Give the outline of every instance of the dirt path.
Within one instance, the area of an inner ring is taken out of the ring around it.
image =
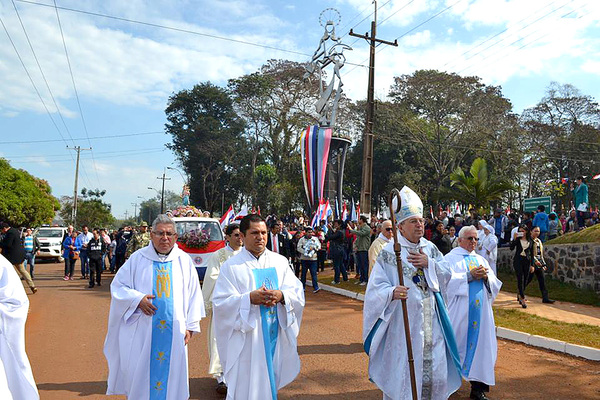
[[[38,294],[30,296],[31,308],[26,330],[27,350],[42,399],[103,399],[106,386],[107,366],[102,352],[109,307],[109,274],[102,288],[87,289],[87,282],[80,280],[66,282],[61,279],[62,265],[56,264],[36,264]],[[280,399],[381,399],[381,393],[367,378],[367,358],[362,349],[361,339],[363,303],[321,291],[315,295],[307,291],[307,302],[299,342],[302,369],[300,375],[292,384],[280,391]],[[600,399],[600,363],[587,361],[510,342],[500,341],[496,369],[497,384],[489,394],[492,399],[525,399],[529,400]],[[194,337],[190,345],[190,386],[192,399],[223,399],[214,393],[214,381],[205,375],[208,363],[205,334]],[[453,400],[468,398],[468,385],[464,383],[462,389],[453,396]],[[202,321],[202,330],[206,329],[207,321]]]

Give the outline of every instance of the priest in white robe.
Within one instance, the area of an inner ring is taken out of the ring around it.
[[[451,275],[447,288],[447,302],[449,315],[454,330],[461,363],[462,374],[471,384],[471,399],[480,400],[486,400],[490,385],[495,385],[494,367],[497,357],[497,343],[492,305],[502,285],[485,259],[475,252],[477,235],[476,229],[472,226],[461,229],[459,236],[459,245],[444,257],[451,271]]]
[[[227,243],[225,247],[217,251],[212,255],[207,264],[207,268],[202,287],[202,292],[204,299],[205,308],[208,315],[212,315],[212,300],[215,286],[222,264],[230,258],[240,252],[243,245],[238,223],[228,225],[225,229],[225,238]],[[220,394],[227,394],[227,387],[223,377],[223,372],[218,352],[215,334],[214,318],[211,318],[210,329],[208,337],[208,344],[210,361],[209,362],[209,374],[213,376],[217,381],[216,391]]]
[[[29,305],[28,299],[20,279],[13,266],[4,256],[0,254],[0,381],[0,398],[4,400],[38,400],[39,396],[25,348],[25,327]]]
[[[205,316],[204,305],[198,275],[191,258],[176,245],[177,236],[174,221],[165,215],[159,215],[152,224],[151,241],[149,245],[135,252],[119,270],[111,284],[111,302],[107,334],[103,351],[108,362],[109,371],[107,395],[124,394],[130,399],[149,399],[184,400],[189,398],[187,344],[194,332],[200,332],[199,321]]]
[[[412,400],[412,392],[405,336],[405,331],[401,299],[406,298],[413,353],[417,395],[417,399],[445,400],[461,386],[458,356],[451,326],[440,291],[450,274],[436,245],[424,239],[423,205],[416,193],[406,186],[401,191],[401,206],[398,216],[400,234],[398,238],[400,244],[404,285],[400,287],[393,240],[382,249],[373,268],[366,291],[363,315],[363,338],[365,350],[369,356],[369,378],[382,390],[384,399],[403,400]]]
[[[303,287],[290,268],[286,258],[265,248],[268,231],[263,218],[255,214],[249,214],[239,223],[245,247],[239,253],[227,260],[223,265],[216,283],[213,296],[213,312],[218,350],[228,388],[227,400],[277,400],[277,391],[294,380],[300,370],[300,361],[297,350],[297,340],[305,301]]]
[[[481,255],[485,258],[495,275],[497,274],[496,266],[497,254],[498,240],[495,234],[495,230],[493,226],[482,220],[483,230],[484,233],[482,238],[480,238],[481,242],[480,245],[482,250]]]

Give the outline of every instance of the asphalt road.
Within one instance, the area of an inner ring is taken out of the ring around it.
[[[105,397],[107,366],[102,351],[110,302],[109,283],[113,275],[107,274],[103,286],[88,290],[85,280],[62,281],[62,264],[40,264],[36,265],[36,281],[40,292],[30,296],[31,306],[26,332],[26,347],[42,399],[88,399],[125,398],[117,396]],[[321,291],[316,295],[309,291],[299,341],[299,351],[302,363],[301,373],[295,381],[279,393],[279,399],[358,399],[382,399],[381,393],[367,378],[367,358],[362,349],[361,339],[363,303]],[[500,341],[496,369],[497,384],[488,395],[493,399],[546,400],[573,399],[600,399],[600,363],[588,361],[507,341]],[[191,399],[223,399],[214,392],[215,381],[206,374],[208,366],[208,355],[205,333],[193,337],[189,351]],[[464,383],[462,389],[450,399],[468,399],[468,384]],[[207,321],[201,321],[202,330],[206,331]]]

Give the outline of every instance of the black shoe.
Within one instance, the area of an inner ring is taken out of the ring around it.
[[[89,286],[88,284],[88,288],[94,288],[94,284],[90,284]]]
[[[477,400],[489,400],[489,398],[482,392],[477,392],[471,391],[470,395],[470,399]]]
[[[97,286],[101,286],[101,283],[99,282],[98,281]]]
[[[219,382],[216,387],[216,391],[218,394],[225,395],[227,394],[227,385],[224,383],[226,382]]]
[[[542,302],[547,304],[551,304],[555,303],[555,300],[547,299],[543,299]]]

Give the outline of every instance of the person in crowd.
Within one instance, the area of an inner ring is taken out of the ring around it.
[[[505,231],[507,227],[509,220],[507,216],[503,214],[503,211],[500,207],[495,210],[493,217],[489,219],[488,224],[492,226],[494,229],[497,240],[498,245],[500,245],[504,242],[505,236]]]
[[[100,231],[100,236],[103,241],[105,244],[105,249],[106,249],[102,256],[102,261],[101,263],[102,267],[102,271],[106,271],[106,258],[108,258],[110,264],[110,252],[109,248],[112,241],[105,228],[101,228]]]
[[[527,225],[527,226],[530,232],[532,228],[532,213],[530,212],[524,212],[521,220],[521,224]]]
[[[545,211],[545,206],[540,204],[537,208],[537,212],[535,215],[532,223],[532,227],[539,227],[540,233],[540,240],[545,243],[549,226],[549,218]]]
[[[313,229],[308,225],[304,230],[304,236],[298,241],[297,250],[300,254],[300,257],[302,268],[300,281],[305,289],[307,272],[310,271],[312,280],[313,289],[313,293],[317,293],[320,289],[318,285],[317,276],[317,253],[321,246],[320,242],[317,238],[313,236]]]
[[[4,235],[0,243],[0,251],[4,256],[14,267],[21,278],[24,280],[34,295],[38,291],[30,275],[24,267],[23,263],[25,259],[25,249],[20,239],[19,231],[15,228],[10,226],[7,222],[4,222],[0,225],[2,234]]]
[[[130,399],[189,399],[189,389],[187,345],[194,332],[200,332],[200,320],[205,317],[204,303],[196,269],[191,257],[176,246],[177,234],[174,221],[162,213],[152,223],[151,244],[134,253],[118,271],[111,284],[111,300],[107,334],[103,350],[109,367],[107,395],[126,395]]]
[[[24,267],[26,271],[29,264],[29,272],[32,280],[35,279],[34,274],[35,262],[35,258],[39,253],[41,246],[37,236],[32,235],[32,228],[27,228],[25,232],[25,236],[23,239],[23,244],[25,252]]]
[[[212,316],[213,306],[212,300],[214,292],[214,287],[219,276],[221,267],[227,260],[241,251],[243,244],[239,224],[237,223],[226,226],[225,233],[226,246],[214,253],[208,261],[207,268],[202,287],[205,309],[208,315],[212,317],[208,337],[209,359],[209,374],[217,380],[216,390],[218,394],[227,394],[227,385],[223,376],[223,369],[219,357],[215,333],[215,320]]]
[[[517,216],[515,213],[510,213],[508,216],[508,222],[505,231],[504,241],[506,246],[509,246],[511,241],[514,240],[514,235],[518,230],[519,224]]]
[[[588,194],[588,186],[585,184],[583,176],[576,177],[576,188],[571,181],[570,187],[574,200],[574,205],[576,210],[577,224],[577,230],[585,228],[585,216],[588,210],[589,203]]]
[[[344,244],[345,236],[342,227],[342,220],[334,220],[332,225],[329,226],[327,233],[325,236],[325,241],[329,243],[329,249],[330,257],[333,261],[334,273],[334,279],[331,283],[335,285],[340,284],[340,273],[344,281],[348,281],[348,277],[344,262]]]
[[[532,244],[532,263],[529,268],[529,275],[525,287],[531,282],[534,276],[537,278],[541,294],[542,294],[542,302],[550,304],[555,302],[549,298],[547,288],[546,289],[544,274],[547,270],[547,266],[544,257],[544,247],[542,242],[539,237],[540,235],[540,231],[539,227],[534,227],[531,232]]]
[[[458,236],[458,235],[463,226],[463,218],[459,215],[461,214],[455,214],[455,219],[454,217],[455,223],[454,225],[456,233],[455,236],[459,237]]]
[[[150,234],[148,231],[148,224],[146,221],[142,221],[139,227],[139,232],[133,234],[131,238],[128,242],[125,257],[126,260],[136,251],[149,245],[151,238]]]
[[[550,240],[554,239],[560,235],[562,234],[562,228],[560,222],[557,218],[557,214],[555,212],[551,212],[548,216],[549,220],[548,225],[548,237],[547,235],[548,240]]]
[[[354,267],[357,266],[356,257],[356,252],[355,243],[357,236],[351,233],[352,226],[350,220],[345,224],[346,248],[345,257],[346,267],[347,271],[354,272],[356,268],[356,273],[355,279],[359,279],[358,268]]]
[[[325,263],[327,256],[327,245],[325,241],[325,236],[323,231],[321,227],[317,227],[314,231],[314,235],[319,241],[321,246],[317,252],[317,270],[323,272],[325,267]]]
[[[454,331],[462,368],[462,375],[470,382],[471,388],[470,398],[477,400],[487,400],[485,393],[489,392],[489,386],[495,385],[494,367],[497,359],[497,345],[496,332],[492,305],[501,288],[502,284],[497,278],[494,269],[490,267],[486,259],[480,256],[474,251],[477,243],[477,230],[471,226],[461,230],[458,241],[460,245],[444,257],[452,273],[447,285],[447,300],[449,317]],[[493,241],[497,240],[494,234],[493,227],[486,223],[484,227],[488,232],[488,236],[493,236]]]
[[[368,280],[369,261],[368,260],[368,251],[371,243],[370,242],[371,229],[368,224],[367,217],[361,214],[358,221],[358,225],[357,229],[351,229],[349,233],[355,234],[357,238],[355,243],[356,247],[357,269],[359,276],[359,284],[363,286],[367,284]]]
[[[301,263],[300,258],[301,254],[298,252],[297,247],[299,241],[303,234],[299,226],[296,231],[293,235],[289,245],[290,253],[290,259],[292,263],[295,275],[298,279],[300,277],[301,267]]]
[[[440,294],[444,282],[448,279],[449,273],[442,255],[434,245],[423,237],[424,233],[423,204],[417,194],[405,185],[400,192],[401,203],[397,218],[400,233],[398,238],[401,249],[402,267],[404,286],[400,286],[393,240],[380,251],[366,289],[363,316],[363,336],[364,348],[369,357],[368,376],[383,393],[383,399],[406,400],[412,399],[402,308],[399,300],[406,299],[409,320],[418,399],[446,399],[461,386],[460,367],[455,349],[448,340],[452,333],[447,317],[445,304]]]
[[[115,270],[110,272],[117,272],[125,262],[126,258],[127,247],[128,243],[127,234],[128,231],[124,230],[119,230],[119,231],[116,237],[115,258],[116,258],[115,265]]]
[[[458,247],[458,238],[456,235],[456,230],[455,226],[450,226],[447,230],[447,234],[445,235],[450,244],[451,249]]]
[[[63,243],[63,257],[65,260],[65,275],[63,279],[66,281],[69,280],[73,280],[74,269],[76,262],[79,258],[80,251],[81,247],[81,241],[76,231],[73,230],[70,237],[67,237]]]
[[[71,236],[74,229],[73,225],[69,225],[67,228],[67,229],[63,234],[61,242],[61,253],[65,252],[64,251],[64,249],[62,246],[62,242],[63,244],[66,238]],[[66,264],[66,261],[65,262]]]
[[[25,348],[25,328],[29,307],[28,299],[19,277],[8,259],[0,254],[0,327],[0,366],[0,379],[3,383],[0,387],[0,398],[5,399],[39,400],[39,395]]]
[[[574,209],[569,212],[569,217],[566,222],[566,227],[565,232],[574,232],[578,230],[579,230],[578,222],[577,213]]]
[[[213,311],[217,346],[228,388],[227,399],[261,400],[277,398],[277,391],[294,380],[300,370],[300,361],[297,349],[297,342],[305,301],[302,286],[290,269],[286,258],[266,249],[268,231],[263,218],[256,214],[249,214],[242,219],[240,226],[244,246],[240,253],[228,259],[222,266],[213,293]]]
[[[111,241],[108,252],[109,254],[109,269],[111,273],[114,273],[116,269],[116,252],[115,254],[117,243],[117,232],[115,231],[110,235]]]
[[[391,241],[393,235],[393,231],[392,224],[391,220],[386,220],[381,223],[381,231],[377,238],[373,241],[369,249],[368,255],[369,257],[369,276],[371,272],[377,258],[379,254],[385,245]]]
[[[271,222],[271,228],[267,240],[267,249],[276,253],[280,254],[288,259],[289,257],[289,244],[286,235],[283,234],[282,229],[282,224],[280,220],[276,219]]]
[[[530,267],[532,264],[532,259],[533,243],[529,229],[525,223],[518,227],[518,231],[515,237],[510,244],[510,249],[515,251],[513,258],[513,266],[517,281],[517,290],[518,288],[517,300],[522,307],[523,308],[527,308],[525,293],[524,293],[529,274]]]
[[[101,286],[102,262],[102,258],[106,251],[106,245],[104,241],[101,237],[98,229],[93,229],[92,233],[93,237],[88,243],[88,254],[89,262],[90,278],[88,288],[92,288],[96,285]]]
[[[435,244],[438,249],[444,255],[450,252],[451,248],[451,243],[448,239],[444,234],[444,226],[442,221],[434,221],[434,228],[431,240],[431,242]]]
[[[481,244],[483,258],[488,262],[489,266],[496,276],[497,273],[496,266],[498,241],[497,237],[494,231],[494,227],[482,220],[484,235],[481,240],[480,246]]]
[[[89,269],[88,246],[88,242],[93,238],[93,234],[89,230],[88,225],[83,225],[81,234],[78,237],[81,243],[81,247],[79,257],[81,265],[81,273],[82,275],[80,279],[89,279]]]

